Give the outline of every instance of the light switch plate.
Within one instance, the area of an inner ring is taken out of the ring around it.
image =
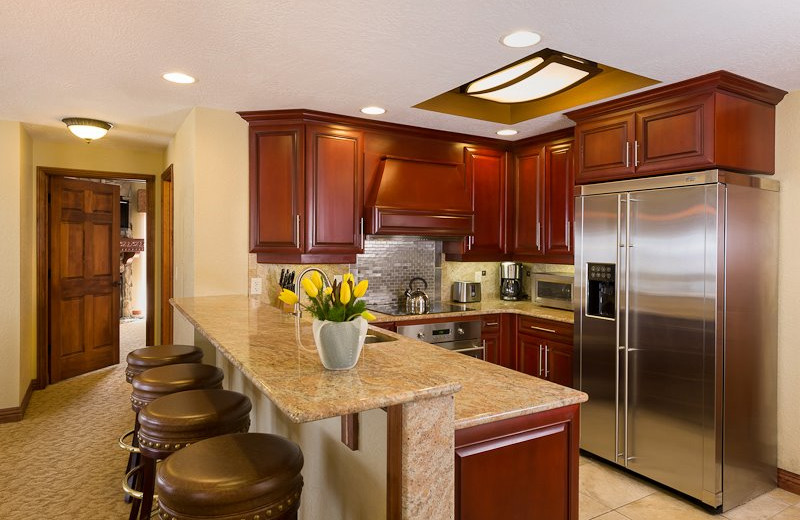
[[[262,279],[259,277],[255,277],[250,279],[250,295],[257,295],[262,294]]]

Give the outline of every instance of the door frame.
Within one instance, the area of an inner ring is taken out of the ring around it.
[[[72,177],[88,179],[144,180],[147,194],[147,213],[153,217],[147,219],[146,230],[146,281],[147,303],[146,326],[146,344],[150,345],[154,344],[155,317],[155,243],[156,176],[146,174],[98,171],[37,166],[37,179],[36,210],[37,214],[36,233],[36,249],[37,259],[36,274],[37,294],[36,298],[37,308],[37,371],[35,383],[35,389],[43,389],[50,383],[49,368],[50,362],[48,349],[49,331],[49,294],[48,271],[50,254],[48,237],[50,220],[49,216],[48,197],[50,193],[50,178],[55,177]]]
[[[160,338],[160,344],[171,344],[173,340],[173,312],[169,300],[173,297],[174,272],[173,268],[174,260],[174,199],[173,166],[171,163],[161,175],[161,267],[160,314],[161,333]]]

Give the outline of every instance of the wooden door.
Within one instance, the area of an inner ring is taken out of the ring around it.
[[[702,95],[683,98],[651,108],[637,111],[636,116],[636,148],[633,155],[637,176],[648,174],[674,172],[708,167],[714,164],[714,112],[713,93],[707,93]]]
[[[517,370],[526,374],[538,377],[543,377],[544,373],[543,369],[544,365],[544,346],[546,342],[541,338],[534,336],[521,333],[518,337],[518,361]]]
[[[50,382],[55,382],[119,362],[120,273],[119,242],[119,186],[71,179],[62,177],[55,177],[51,180],[49,234],[50,244],[49,283],[50,303]]]
[[[250,127],[250,224],[251,252],[259,253],[261,261],[269,261],[268,254],[301,254],[304,248],[303,223],[305,198],[303,168],[303,125]]]
[[[576,182],[580,184],[631,177],[635,174],[634,156],[635,135],[635,118],[632,112],[603,119],[581,122],[576,126],[575,133],[578,149],[578,167],[576,175]]]
[[[545,170],[544,147],[537,146],[518,152],[514,177],[514,199],[513,254],[518,255],[541,255],[544,251],[543,223],[545,212],[545,200],[544,196],[545,182]]]
[[[363,252],[363,134],[360,132],[324,126],[309,125],[306,130],[306,184],[308,194],[306,198],[306,218],[307,254],[355,254]]]
[[[466,162],[468,173],[473,179],[474,232],[471,242],[467,245],[464,259],[480,257],[484,260],[501,260],[506,252],[506,196],[505,153],[499,150],[466,148]]]
[[[571,387],[573,386],[573,349],[572,345],[550,341],[547,342],[548,365],[548,380],[561,385]]]
[[[547,219],[545,243],[545,255],[573,255],[573,247],[572,226],[574,214],[574,202],[573,195],[574,183],[573,142],[546,146],[545,151],[547,204],[546,205]]]

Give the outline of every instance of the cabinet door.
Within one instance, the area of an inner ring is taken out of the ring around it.
[[[251,252],[260,253],[301,253],[304,248],[302,222],[304,217],[303,136],[303,125],[250,127],[250,239]]]
[[[573,387],[573,348],[571,345],[548,341],[546,345],[547,355],[546,378],[555,383],[565,386]]]
[[[634,124],[635,118],[633,114],[625,114],[600,120],[592,120],[578,124],[575,131],[579,155],[576,179],[577,184],[630,177],[635,175],[635,168],[633,158],[635,139]]]
[[[545,152],[547,205],[546,205],[547,219],[545,245],[545,255],[573,255],[572,245],[573,241],[572,228],[574,209],[573,191],[574,185],[573,142],[546,146]]]
[[[634,152],[634,161],[637,177],[645,174],[661,172],[665,173],[704,167],[714,164],[714,115],[713,94],[708,94],[681,99],[636,113],[636,146]]]
[[[518,337],[518,363],[517,370],[526,374],[538,377],[544,377],[544,354],[546,341],[538,337],[521,333]]]
[[[499,150],[466,148],[466,164],[473,181],[474,234],[471,242],[467,246],[466,256],[484,255],[501,257],[506,251],[506,196],[505,153]]]
[[[521,151],[517,154],[514,176],[514,204],[513,249],[514,255],[541,255],[544,251],[543,223],[545,200],[544,196],[545,182],[545,164],[544,147],[535,147]]]
[[[481,336],[483,346],[485,350],[485,355],[484,357],[485,361],[495,364],[499,364],[500,335],[494,335],[488,334]]]
[[[306,130],[306,178],[308,193],[306,200],[307,215],[306,230],[309,238],[306,251],[313,254],[342,254],[363,252],[363,217],[363,136],[361,132],[325,126],[309,125]]]

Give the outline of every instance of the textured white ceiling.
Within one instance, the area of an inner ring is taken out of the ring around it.
[[[501,1],[373,0],[300,1],[276,0],[61,0],[1,0],[0,5],[0,119],[23,121],[34,136],[70,138],[59,119],[68,116],[94,117],[117,125],[103,141],[127,145],[132,142],[164,146],[194,105],[229,110],[305,108],[358,116],[360,107],[373,104],[388,108],[382,120],[493,137],[498,124],[418,110],[410,107],[546,46],[669,83],[723,68],[786,90],[800,89],[800,2],[793,0],[505,0]],[[529,49],[509,49],[497,43],[501,36],[516,29],[530,29],[542,34],[542,42]],[[516,125],[520,132],[516,139],[569,125],[562,115],[550,115]],[[191,86],[174,85],[161,80],[161,73],[176,70],[190,73],[200,80]]]

